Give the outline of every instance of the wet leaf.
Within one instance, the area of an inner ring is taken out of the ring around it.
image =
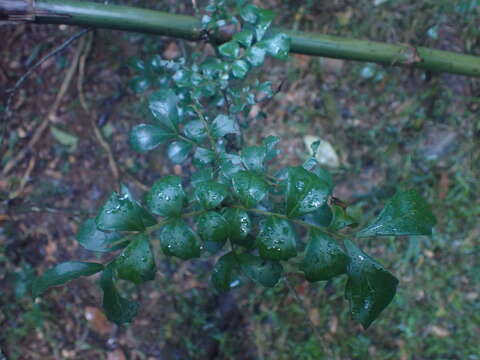
[[[266,54],[266,50],[265,48],[260,46],[254,45],[245,52],[245,57],[250,64],[255,67],[260,66],[262,65],[265,59]]]
[[[89,218],[82,223],[76,236],[76,240],[86,249],[93,251],[102,252],[107,252],[117,250],[125,246],[125,244],[121,244],[116,246],[111,246],[112,243],[117,241],[122,238],[122,234],[115,232],[105,232],[98,229],[94,218]]]
[[[282,265],[278,261],[265,260],[259,257],[246,253],[241,253],[243,254],[237,255],[237,259],[240,265],[241,269],[246,276],[255,281],[266,287],[274,287],[278,282],[280,278],[283,271]]]
[[[188,157],[192,148],[192,144],[188,142],[181,140],[177,141],[175,141],[170,143],[168,147],[167,154],[169,159],[175,164],[180,164],[184,162]]]
[[[348,280],[346,285],[345,296],[350,304],[350,310],[353,318],[361,323],[366,330],[370,325],[389,304],[395,295],[398,281],[393,275],[386,270],[377,262],[366,254],[350,241],[345,241],[345,245],[350,261],[348,268]]]
[[[248,208],[254,207],[264,199],[268,193],[268,185],[262,177],[252,172],[246,171],[239,171],[233,175],[232,182],[235,193],[242,203]]]
[[[237,261],[234,253],[230,252],[220,258],[215,265],[213,269],[211,279],[214,286],[217,291],[221,293],[229,290],[240,285],[241,281]]]
[[[271,216],[261,223],[260,232],[257,238],[258,242],[258,247],[260,256],[265,259],[276,260],[287,260],[297,255],[296,242],[296,237],[295,229],[288,220],[287,220]]]
[[[197,230],[198,234],[205,244],[205,248],[211,253],[216,253],[222,248],[226,241],[229,236],[229,225],[225,219],[220,213],[210,211],[201,215],[197,220]]]
[[[177,176],[166,176],[154,183],[146,197],[147,204],[151,211],[155,214],[167,217],[172,216],[180,216],[183,207],[186,195],[185,194],[181,182],[181,178]]]
[[[205,127],[202,121],[200,120],[192,120],[185,124],[183,131],[186,137],[187,137],[197,142],[201,142],[206,138],[207,134]]]
[[[346,227],[350,226],[354,226],[358,224],[358,222],[351,216],[347,213],[345,209],[339,206],[335,205],[334,204],[331,208],[332,212],[332,219],[329,228],[334,231],[337,231]]]
[[[171,139],[177,135],[170,130],[158,126],[146,124],[139,124],[131,129],[129,136],[129,143],[133,150],[143,153],[147,152],[155,148],[166,141]]]
[[[194,196],[203,208],[209,210],[218,207],[222,202],[229,194],[228,186],[214,181],[205,181],[197,184],[194,192]]]
[[[347,272],[347,268],[349,261],[349,257],[343,252],[341,248],[334,239],[324,234],[317,230],[311,230],[309,240],[305,250],[304,257],[301,267],[305,274],[306,279],[311,282],[318,281],[329,280],[337,276]]]
[[[164,127],[174,133],[178,133],[179,115],[177,105],[178,99],[175,93],[170,89],[164,89],[154,92],[149,98],[149,108],[157,121]]]
[[[214,161],[215,159],[215,153],[211,150],[201,147],[197,147],[194,154],[194,159],[198,165],[208,165]]]
[[[235,41],[229,41],[219,46],[218,49],[221,55],[226,56],[224,57],[236,58],[238,57],[240,52],[240,48],[239,44]]]
[[[233,39],[242,45],[247,48],[251,46],[253,41],[253,36],[254,36],[252,31],[248,29],[245,29],[241,31],[236,33],[233,37]]]
[[[232,65],[232,74],[237,78],[244,78],[247,74],[249,70],[249,66],[247,62],[243,60],[236,60]]]
[[[258,14],[260,9],[256,6],[251,4],[249,4],[245,6],[240,10],[240,15],[244,21],[248,22],[252,24],[255,24],[258,18]]]
[[[252,225],[251,220],[247,212],[243,210],[234,208],[224,208],[223,215],[227,222],[229,226],[229,237],[231,241],[239,245],[248,245],[248,240],[247,238],[252,229]]]
[[[200,256],[200,246],[198,237],[192,229],[182,220],[177,220],[167,224],[160,230],[160,237],[161,247],[165,255],[170,256],[175,256],[184,260],[194,258]]]
[[[241,155],[242,161],[246,168],[251,171],[261,173],[265,171],[265,166],[264,161],[265,163],[266,152],[264,146],[251,146],[243,148]]]
[[[43,292],[52,287],[62,285],[70,281],[83,276],[89,276],[94,274],[103,270],[103,265],[98,263],[73,261],[61,263],[48,270],[34,280],[32,286],[32,293],[33,297],[39,297]]]
[[[290,45],[291,41],[289,37],[285,34],[279,33],[270,38],[261,41],[265,44],[266,50],[268,54],[278,59],[283,60],[287,59],[290,49]]]
[[[431,235],[433,226],[436,224],[436,219],[432,212],[428,203],[414,189],[409,191],[397,192],[387,203],[375,221],[357,234],[359,237],[378,236],[394,236],[417,235]]]
[[[262,143],[265,149],[265,161],[269,161],[272,160],[279,155],[280,152],[276,147],[280,140],[279,137],[275,136],[269,136],[264,139],[263,139]]]
[[[323,181],[317,176],[301,167],[293,167],[288,170],[287,184],[285,198],[286,196],[286,211],[288,216],[293,217],[301,216],[314,211],[325,204],[330,194],[330,188],[328,184]]]
[[[213,120],[211,132],[213,137],[218,138],[222,137],[228,134],[240,134],[240,130],[238,125],[235,119],[226,115],[220,114]]]
[[[155,279],[156,267],[154,257],[151,249],[149,240],[147,235],[142,234],[133,238],[133,239],[130,243],[116,259],[115,263],[118,273],[119,278],[132,281],[133,283],[138,284]]]

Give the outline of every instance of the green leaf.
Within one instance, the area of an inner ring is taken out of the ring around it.
[[[286,192],[286,212],[288,216],[293,217],[301,216],[314,211],[325,204],[330,194],[330,186],[324,182],[314,174],[309,172],[302,167],[293,167],[288,169],[288,174]]]
[[[219,258],[213,269],[211,279],[214,286],[217,291],[221,293],[229,290],[240,285],[241,281],[239,272],[238,265],[234,252],[230,252]]]
[[[218,138],[222,137],[228,134],[235,134],[239,135],[240,131],[239,127],[235,119],[226,115],[220,114],[213,120],[211,132],[213,137]]]
[[[211,150],[201,147],[197,147],[194,154],[194,159],[198,165],[207,165],[211,163],[215,160],[215,153]]]
[[[192,174],[190,179],[192,187],[196,187],[201,182],[213,180],[213,168],[209,167],[203,167]]]
[[[116,259],[115,263],[118,273],[119,278],[131,281],[136,284],[139,284],[154,279],[156,271],[156,267],[154,257],[151,249],[149,240],[147,235],[142,234],[135,237],[130,243]]]
[[[265,9],[259,9],[258,16],[259,17],[255,29],[256,37],[257,41],[261,41],[264,36],[266,32],[270,26],[272,22],[275,17],[275,13],[273,11]]]
[[[69,262],[61,263],[48,270],[34,280],[32,287],[32,293],[33,297],[38,297],[45,291],[50,288],[55,286],[62,285],[81,276],[89,276],[103,270],[103,265],[98,263],[86,262],[71,261]]]
[[[113,192],[101,209],[95,220],[97,226],[100,230],[113,231],[142,231],[147,227],[156,224],[156,219],[135,201],[126,187],[122,187],[122,190],[120,194]]]
[[[108,320],[112,321],[119,325],[126,323],[130,323],[138,313],[139,305],[138,303],[124,298],[119,294],[115,286],[115,282],[114,278],[115,274],[113,265],[110,265],[104,270],[100,279],[100,283],[103,293],[103,298],[102,305]]]
[[[353,318],[361,323],[364,329],[367,329],[370,325],[388,305],[392,300],[395,295],[398,281],[393,275],[386,270],[377,262],[366,254],[350,241],[346,240],[345,246],[350,259],[348,270],[348,280],[346,285],[345,296],[350,303],[350,310]]]
[[[162,249],[165,255],[170,256],[175,256],[185,260],[201,256],[200,255],[200,246],[198,238],[194,231],[182,220],[175,220],[177,221],[165,225],[160,232],[160,240]]]
[[[249,70],[249,66],[247,62],[243,60],[236,60],[232,65],[232,74],[237,78],[244,78],[247,74]]]
[[[252,30],[246,29],[236,33],[233,37],[233,39],[242,45],[247,48],[251,46],[253,41],[253,35],[254,37]]]
[[[358,224],[358,222],[351,216],[346,212],[346,210],[339,206],[335,205],[334,204],[331,208],[332,212],[332,219],[329,228],[334,231],[337,231],[346,227],[350,226],[354,226]]]
[[[266,49],[265,48],[260,46],[254,45],[245,52],[245,57],[250,64],[255,67],[257,66],[261,66],[263,64],[265,57],[266,53]]]
[[[220,165],[220,174],[219,178],[222,182],[230,184],[231,183],[231,179],[235,173],[244,170],[241,160],[240,156],[236,155],[233,157],[222,157]]]
[[[279,280],[283,271],[282,265],[278,261],[265,260],[259,257],[247,253],[243,253],[237,256],[238,263],[240,264],[241,269],[246,276],[255,281],[266,287],[274,287]]]
[[[313,212],[306,215],[305,214],[304,220],[309,223],[312,224],[324,227],[328,227],[331,224],[333,216],[332,211],[330,207],[326,202],[325,204]]]
[[[409,191],[397,192],[387,203],[375,221],[357,234],[359,237],[378,236],[394,236],[417,235],[431,235],[433,226],[436,224],[436,219],[431,210],[427,202],[414,189]]]
[[[228,230],[230,240],[235,243],[242,246],[248,244],[248,236],[252,229],[252,225],[251,220],[247,212],[243,210],[235,208],[224,208],[223,215],[227,222],[229,226],[229,232]]]
[[[196,187],[194,193],[195,197],[202,207],[202,208],[207,210],[215,208],[219,206],[225,198],[229,195],[229,190],[227,185],[213,181],[206,181],[198,183]]]
[[[192,149],[192,144],[188,142],[182,140],[178,140],[173,142],[169,144],[167,152],[168,156],[168,157],[172,162],[176,164],[180,164],[184,162],[188,158],[189,154]]]
[[[220,213],[210,211],[201,215],[197,220],[197,230],[198,234],[205,244],[205,248],[211,253],[216,253],[222,248],[226,241],[229,236],[229,225],[225,219]]]
[[[251,4],[249,4],[245,6],[240,10],[240,15],[244,21],[248,22],[252,24],[255,24],[258,18],[258,14],[260,9],[256,6]]]
[[[157,121],[163,126],[168,129],[174,133],[178,133],[179,115],[177,105],[178,99],[175,93],[170,89],[163,89],[155,92],[149,98],[149,108]]]
[[[244,148],[241,153],[242,161],[246,168],[251,171],[261,173],[265,171],[265,167],[264,163],[266,155],[265,147],[261,146],[250,146]]]
[[[202,142],[207,136],[206,128],[201,120],[192,120],[185,124],[183,131],[186,137],[187,137],[197,142]]]
[[[257,238],[259,253],[262,258],[272,260],[287,260],[297,255],[296,242],[296,236],[295,229],[288,220],[270,216],[260,225],[260,232]]]
[[[290,47],[291,40],[286,34],[280,33],[270,38],[266,39],[261,42],[265,44],[267,53],[277,59],[284,60],[288,58]]]
[[[311,282],[318,281],[329,280],[337,276],[347,272],[347,267],[349,262],[349,258],[342,250],[334,239],[317,230],[311,230],[309,240],[305,250],[304,257],[301,267],[302,270],[305,274],[306,279]]]
[[[279,155],[280,152],[276,147],[280,140],[279,137],[275,136],[268,136],[262,140],[262,143],[265,149],[265,161],[269,161],[272,160]]]
[[[264,199],[268,193],[268,185],[262,177],[252,172],[246,171],[239,171],[233,175],[232,182],[235,193],[242,203],[248,208],[254,207]]]
[[[240,48],[239,44],[235,41],[229,41],[219,46],[218,49],[221,55],[226,56],[224,57],[236,58],[238,57],[240,52]]]
[[[181,178],[177,176],[167,176],[155,182],[146,197],[147,204],[151,211],[155,214],[167,217],[180,215],[183,207],[186,196],[181,183]]]
[[[122,235],[116,232],[104,232],[98,229],[94,218],[89,218],[82,223],[76,236],[76,240],[86,249],[93,251],[101,252],[105,252],[117,250],[125,246],[125,244],[121,244],[114,246],[109,246],[113,243],[121,239]]]
[[[166,141],[171,139],[177,135],[170,130],[158,126],[146,124],[139,124],[131,129],[129,136],[129,143],[133,150],[143,153],[147,152],[155,148]]]

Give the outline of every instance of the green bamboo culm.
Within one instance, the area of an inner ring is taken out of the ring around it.
[[[188,40],[197,41],[202,39],[201,25],[200,20],[194,17],[126,6],[108,5],[86,1],[70,0],[0,0],[0,19],[38,23],[51,23],[83,26],[149,33],[180,38]],[[292,40],[291,51],[297,53],[316,56],[320,56],[351,60],[373,62],[389,66],[408,66],[435,72],[443,72],[475,77],[480,77],[480,57],[422,47],[418,47],[402,44],[391,44],[362,40],[352,39],[313,33],[289,30],[277,28],[272,31],[280,31],[290,36]],[[219,42],[229,41],[229,33],[222,33],[215,40]]]

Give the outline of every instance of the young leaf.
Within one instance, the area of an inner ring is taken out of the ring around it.
[[[114,191],[101,209],[95,220],[97,226],[100,230],[113,231],[143,231],[146,227],[154,225],[156,222],[155,218],[151,215],[133,199],[127,188],[123,187],[120,195],[115,192]]]
[[[290,44],[291,40],[286,34],[280,33],[270,38],[266,39],[261,42],[265,44],[267,53],[277,59],[283,60],[287,59],[290,48]]]
[[[302,270],[305,274],[306,279],[311,282],[317,281],[328,280],[347,272],[347,267],[349,262],[349,258],[342,250],[335,240],[317,230],[311,230],[309,241],[306,247],[303,261],[301,266]]]
[[[255,45],[245,51],[245,57],[250,64],[255,67],[257,66],[261,66],[263,64],[265,57],[266,53],[266,49],[265,48],[260,46]]]
[[[240,130],[238,125],[235,119],[226,115],[220,114],[213,120],[211,132],[213,137],[218,138],[222,137],[228,134],[240,134]]]
[[[221,293],[229,290],[241,284],[240,275],[238,269],[238,264],[234,252],[229,252],[220,258],[215,265],[212,272],[211,280],[216,290]]]
[[[433,226],[436,224],[436,219],[431,210],[429,205],[414,189],[409,191],[397,192],[386,204],[384,208],[374,222],[356,234],[360,237],[377,236],[393,236],[416,235],[431,235]]]
[[[243,253],[237,256],[238,263],[240,264],[241,269],[246,276],[255,281],[266,287],[274,287],[279,280],[283,271],[282,265],[278,261],[265,260],[259,257],[247,253]]]
[[[259,253],[262,258],[272,260],[287,260],[297,255],[296,242],[296,235],[295,230],[288,220],[270,216],[261,225],[260,232],[258,236],[258,243]]]
[[[236,58],[238,57],[240,52],[240,48],[239,44],[235,41],[229,41],[219,46],[218,49],[221,55],[226,56],[224,57]]]
[[[160,124],[174,133],[178,133],[179,115],[177,105],[178,99],[175,93],[170,89],[162,89],[152,94],[149,98],[149,108],[157,121]]]
[[[171,139],[177,135],[170,130],[167,129],[160,126],[151,125],[147,124],[139,124],[131,129],[129,136],[129,143],[133,150],[142,153],[152,150],[161,144]]]
[[[182,220],[178,220],[167,224],[160,230],[160,240],[162,249],[165,255],[170,256],[175,256],[185,260],[200,256],[200,246],[198,238],[194,231]]]
[[[262,173],[265,169],[264,163],[266,155],[265,147],[259,146],[250,146],[243,149],[241,155],[242,161],[246,168],[251,171]]]
[[[181,182],[181,178],[177,176],[167,176],[155,182],[146,197],[147,204],[151,211],[155,214],[167,217],[172,216],[180,216],[185,200],[185,194]]]
[[[229,195],[229,190],[227,185],[223,184],[213,181],[204,181],[197,184],[194,192],[194,196],[203,208],[207,210],[215,208],[220,205],[225,198]]]
[[[288,174],[286,192],[286,212],[288,216],[293,217],[301,216],[314,211],[325,204],[330,194],[330,187],[314,174],[309,172],[302,167],[294,167],[289,169]]]
[[[268,192],[268,184],[264,181],[262,177],[252,172],[246,171],[239,171],[233,175],[232,182],[235,193],[242,203],[248,208],[254,207],[264,199]]]
[[[105,252],[117,250],[125,246],[125,244],[121,244],[114,246],[109,246],[114,242],[118,241],[123,236],[119,233],[115,232],[104,232],[98,229],[95,222],[95,218],[89,218],[82,223],[76,236],[76,240],[86,249],[93,251],[101,252]]]
[[[377,262],[366,254],[350,241],[346,240],[345,245],[350,261],[347,272],[348,276],[345,292],[345,296],[350,304],[350,311],[353,318],[361,323],[364,329],[367,329],[370,325],[388,305],[392,300],[395,295],[398,281],[393,275],[386,270]]]
[[[246,211],[240,209],[232,208],[224,208],[223,215],[227,222],[229,226],[229,239],[233,242],[239,245],[247,245],[248,241],[247,237],[251,231],[252,227],[251,219]]]
[[[144,234],[142,234],[135,237],[130,243],[116,259],[115,263],[118,273],[119,278],[132,281],[133,283],[138,284],[154,279],[156,271],[156,267],[148,236]]]
[[[197,142],[201,142],[202,141],[206,138],[207,134],[205,127],[202,121],[200,120],[192,120],[185,124],[183,131],[185,135],[185,136]]]
[[[184,162],[188,157],[190,152],[192,149],[192,144],[188,142],[182,140],[178,140],[178,141],[171,142],[168,147],[167,154],[169,159],[175,164],[180,164]]]
[[[98,263],[86,262],[71,261],[69,262],[61,263],[48,270],[34,280],[32,286],[32,293],[33,297],[38,297],[45,291],[51,287],[62,285],[74,279],[84,276],[89,276],[103,270],[103,265]]]
[[[118,325],[131,322],[138,312],[139,304],[136,302],[123,298],[118,292],[115,286],[114,273],[114,268],[112,264],[103,271],[99,282],[103,292],[103,308],[108,320],[115,322]]]
[[[222,248],[226,241],[229,236],[229,225],[225,219],[220,213],[210,211],[203,214],[198,218],[197,223],[197,230],[198,234],[205,244],[205,248],[211,253],[216,253]]]

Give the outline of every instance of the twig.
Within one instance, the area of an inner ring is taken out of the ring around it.
[[[20,182],[18,190],[17,190],[10,195],[9,198],[11,200],[15,198],[20,195],[23,191],[25,186],[27,183],[31,173],[33,170],[36,162],[36,158],[34,155],[30,160],[27,169],[24,174]]]
[[[48,114],[37,128],[27,145],[14,157],[6,164],[2,171],[2,175],[7,175],[25,156],[28,152],[38,141],[49,125],[49,121],[54,118],[61,102],[70,84],[76,69],[83,44],[77,48],[77,50],[55,100]],[[9,105],[15,92],[35,69],[48,59],[64,49],[71,43],[90,30],[91,29],[85,29],[68,39],[60,46],[48,54],[27,71],[17,82],[11,91],[7,101],[5,112],[6,115],[3,123],[2,136],[6,128],[6,123],[10,115]]]
[[[82,36],[86,33],[92,29],[88,28],[80,31],[69,38],[58,47],[54,49],[46,55],[36,63],[23,75],[20,78],[15,84],[13,88],[7,90],[8,95],[5,106],[4,114],[5,114],[1,132],[0,140],[4,138],[6,127],[7,121],[11,115],[10,110],[10,105],[16,92],[27,78],[40,66],[46,61],[57,54],[62,51],[66,48],[74,41]],[[7,172],[3,172],[4,176]]]
[[[80,101],[82,107],[87,114],[90,120],[94,133],[96,140],[107,154],[110,169],[114,178],[118,188],[120,176],[117,163],[116,162],[110,145],[105,139],[99,127],[98,127],[94,117],[89,110],[85,99],[83,95],[83,83],[86,60],[87,60],[89,53],[91,49],[91,44],[92,40],[89,37],[89,41],[86,46],[80,59],[79,66],[79,75],[77,85],[79,93]]]

